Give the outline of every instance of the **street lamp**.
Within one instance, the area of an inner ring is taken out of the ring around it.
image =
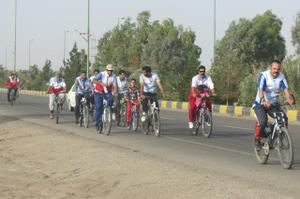
[[[87,47],[87,77],[89,74],[89,62],[90,46],[90,0],[88,0],[88,19],[87,34],[87,44],[88,42]]]
[[[79,33],[79,34],[87,43],[87,76],[89,73],[89,66],[90,50],[90,38],[91,34],[90,34],[88,29],[88,33],[82,32],[81,32],[77,29],[74,30]]]
[[[214,36],[213,40],[214,38],[213,43],[213,63],[215,63],[215,57],[216,43],[216,0],[214,0]]]
[[[14,40],[15,40],[14,43],[14,72],[16,72],[16,62],[17,46],[17,0],[15,0],[15,25]]]
[[[35,39],[30,39],[29,42],[29,60],[28,58],[29,62],[28,70],[30,70],[31,62],[31,42],[35,41],[33,40]]]
[[[66,49],[66,33],[67,33],[71,32],[68,30],[64,30],[64,50],[63,63],[65,65]]]
[[[125,17],[118,17],[118,29],[120,26],[120,21],[125,19]]]

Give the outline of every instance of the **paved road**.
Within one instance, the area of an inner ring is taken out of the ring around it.
[[[293,134],[295,149],[295,164],[293,170],[286,170],[281,167],[277,157],[277,152],[273,153],[267,165],[259,165],[256,161],[253,154],[252,144],[254,120],[250,119],[245,119],[226,116],[214,115],[214,128],[213,135],[208,139],[201,136],[196,137],[191,135],[187,127],[187,113],[179,111],[161,110],[162,126],[162,136],[158,138],[150,135],[146,136],[139,131],[135,133],[129,132],[126,129],[118,127],[113,127],[111,136],[98,135],[93,127],[87,129],[78,127],[74,122],[74,114],[64,110],[60,124],[56,125],[54,120],[48,119],[48,107],[47,109],[48,98],[23,95],[14,106],[8,105],[3,94],[0,94],[0,115],[5,115],[13,120],[20,119],[44,126],[46,126],[54,130],[59,130],[63,133],[68,133],[91,139],[99,140],[99,143],[105,142],[121,146],[135,152],[145,153],[157,158],[164,159],[180,163],[197,170],[206,169],[211,169],[217,172],[224,172],[233,176],[240,177],[260,183],[269,184],[273,186],[284,187],[290,192],[300,193],[299,187],[300,183],[300,136],[299,125],[295,123],[289,125],[289,129]]]

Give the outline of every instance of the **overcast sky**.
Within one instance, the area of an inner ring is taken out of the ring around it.
[[[86,48],[86,42],[73,30],[77,29],[84,33],[87,28],[87,0],[18,0],[17,23],[17,68],[28,68],[29,60],[29,40],[34,39],[31,43],[31,64],[37,64],[42,67],[46,59],[51,59],[54,70],[58,68],[62,65],[63,56],[64,30],[70,30],[66,37],[67,44],[66,48],[68,53],[76,40],[80,48]],[[151,13],[151,20],[160,20],[171,17],[178,26],[180,24],[195,31],[197,38],[197,43],[202,49],[202,53],[200,57],[201,62],[205,65],[210,66],[213,52],[213,0],[111,0],[107,1],[101,0],[91,0],[91,32],[93,36],[98,39],[102,36],[104,32],[108,31],[118,23],[118,18],[127,17],[135,19],[138,13],[144,10],[149,10]],[[222,38],[226,29],[232,20],[237,20],[242,17],[247,18],[251,18],[270,9],[283,21],[282,34],[286,40],[288,54],[294,54],[294,49],[291,44],[291,29],[294,24],[296,13],[300,11],[300,0],[217,0],[217,39]],[[0,64],[5,65],[5,49],[8,45],[8,68],[13,69],[14,26],[14,4],[15,0],[0,0]],[[96,43],[92,42],[92,48]]]

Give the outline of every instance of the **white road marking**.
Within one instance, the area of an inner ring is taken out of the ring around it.
[[[161,119],[170,120],[178,120],[176,118],[172,118],[164,117],[160,117]]]
[[[219,150],[228,152],[235,153],[242,155],[250,156],[253,157],[254,155],[254,153],[245,152],[238,150],[227,148],[219,146],[212,145],[198,142],[188,140],[174,137],[167,136],[163,136],[165,137],[172,140],[183,142],[187,143],[192,144],[198,145],[210,148]],[[279,159],[269,157],[269,159],[270,159],[274,160],[279,161]]]
[[[244,130],[249,130],[254,131],[254,127],[253,129],[251,128],[238,127],[236,126],[224,125],[224,127],[232,128]]]

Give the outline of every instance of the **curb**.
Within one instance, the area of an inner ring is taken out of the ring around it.
[[[246,117],[255,118],[253,109],[249,107],[240,106],[236,106],[218,105],[214,104],[212,108],[214,113],[218,113],[222,115],[229,115],[239,117]],[[188,102],[164,101],[163,99],[160,103],[161,108],[165,108],[175,110],[180,110],[187,111],[188,109]],[[296,121],[300,121],[300,112],[296,110],[287,110],[287,115],[289,119],[289,121],[293,122]]]

